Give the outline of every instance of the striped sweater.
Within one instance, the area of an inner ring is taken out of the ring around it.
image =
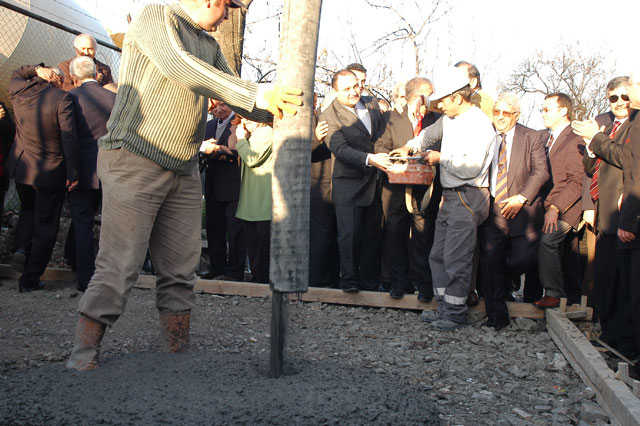
[[[230,69],[215,39],[195,23],[179,5],[147,5],[131,25],[125,39],[122,54],[118,92],[113,110],[107,125],[108,133],[99,140],[99,146],[103,149],[124,148],[137,155],[150,159],[162,167],[178,174],[190,174],[197,170],[197,153],[205,132],[207,107],[207,98],[222,100],[240,115],[261,122],[272,120],[271,114],[255,107],[257,84],[241,80]]]

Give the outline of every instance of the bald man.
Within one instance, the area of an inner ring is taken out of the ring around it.
[[[58,64],[58,68],[63,72],[64,76],[63,84],[61,88],[66,91],[69,91],[75,88],[70,72],[70,62],[77,57],[84,56],[89,57],[94,60],[96,67],[96,81],[103,87],[114,82],[113,81],[111,70],[109,66],[95,59],[95,55],[97,50],[97,43],[94,37],[88,34],[79,34],[74,40],[74,47],[76,54],[76,56]]]

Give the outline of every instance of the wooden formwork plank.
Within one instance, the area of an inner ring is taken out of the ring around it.
[[[401,299],[393,299],[386,293],[380,292],[362,291],[358,293],[345,293],[338,289],[310,287],[306,293],[288,295],[290,299],[308,302],[317,302],[337,304],[415,310],[437,310],[437,303],[433,301],[426,303],[418,301],[416,295],[406,295]],[[194,290],[211,294],[244,296],[251,297],[264,297],[271,294],[270,285],[242,282],[236,282],[199,279]],[[507,306],[511,317],[521,317],[535,319],[544,318],[544,311],[526,303],[507,302]],[[76,274],[68,269],[52,268],[47,268],[41,279],[46,281],[63,280],[76,280]],[[566,306],[567,313],[589,321],[592,319],[593,309],[585,306]],[[155,288],[155,275],[140,275],[136,284],[136,288],[144,288],[151,289]],[[19,278],[20,273],[13,270],[7,265],[0,264],[0,277],[13,278]],[[469,309],[470,313],[485,313],[484,299],[478,305]]]
[[[546,310],[546,318],[548,331],[554,341],[584,381],[595,390],[598,401],[607,409],[611,418],[619,424],[626,426],[640,426],[640,401],[623,382],[615,378],[615,374],[608,366],[600,354],[565,315],[557,310]]]

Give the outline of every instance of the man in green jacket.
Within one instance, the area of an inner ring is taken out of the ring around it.
[[[123,46],[119,86],[114,108],[107,126],[108,133],[99,140],[98,172],[103,188],[102,229],[95,273],[79,305],[80,314],[76,331],[74,349],[67,363],[68,369],[91,370],[97,366],[99,345],[107,325],[112,325],[124,310],[129,292],[136,282],[148,246],[156,272],[156,303],[160,316],[160,327],[166,351],[176,352],[186,347],[189,341],[190,313],[195,301],[193,290],[201,248],[200,226],[202,197],[198,171],[197,154],[204,136],[208,98],[220,99],[242,116],[261,122],[272,121],[272,113],[281,117],[283,112],[294,114],[301,103],[300,90],[243,81],[231,71],[215,39],[210,35],[228,15],[228,7],[247,7],[241,0],[181,0],[177,6],[147,5],[130,27]]]

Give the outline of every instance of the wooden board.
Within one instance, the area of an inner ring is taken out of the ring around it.
[[[612,420],[621,425],[628,426],[640,426],[640,401],[623,382],[615,378],[615,374],[608,366],[600,354],[574,325],[563,313],[557,310],[547,310],[546,314],[547,328],[552,338],[584,382],[596,392],[597,399],[607,410]]]
[[[306,293],[288,294],[289,299],[307,302],[318,302],[334,304],[415,310],[437,310],[437,304],[434,300],[429,303],[419,302],[416,295],[406,295],[401,299],[392,299],[388,293],[365,291],[357,293],[345,293],[338,289],[310,287]],[[199,279],[194,290],[210,294],[243,296],[250,297],[264,297],[271,294],[270,286],[266,284]],[[544,318],[545,312],[527,303],[506,302],[511,317],[521,317],[533,319],[539,319]],[[76,280],[75,272],[66,269],[48,268],[40,279],[45,280]],[[579,318],[591,321],[593,313],[593,308],[575,305],[566,307],[567,313],[573,313]],[[155,288],[155,275],[140,275],[135,287],[150,289]],[[13,278],[18,278],[21,274],[11,269],[8,265],[0,265],[0,277]],[[469,313],[485,313],[484,301],[482,299],[479,305],[469,309]]]

